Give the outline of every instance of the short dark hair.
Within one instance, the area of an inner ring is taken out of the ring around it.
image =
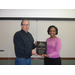
[[[56,32],[56,36],[58,33],[58,28],[56,26],[52,25],[50,26],[49,26],[47,31],[49,35],[49,33],[51,28],[55,28]]]
[[[29,24],[31,23],[27,20],[25,19],[23,20],[21,22],[21,26],[23,23],[24,20],[25,22],[25,20],[29,22]]]

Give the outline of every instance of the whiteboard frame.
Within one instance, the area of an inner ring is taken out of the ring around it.
[[[60,21],[75,21],[75,18],[51,18],[53,17],[49,18],[46,18],[42,17],[44,18],[40,17],[41,18],[35,17],[0,17],[0,20],[24,20],[22,19],[31,20],[47,20]]]

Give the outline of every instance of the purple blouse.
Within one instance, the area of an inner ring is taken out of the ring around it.
[[[47,55],[49,55],[49,58],[56,58],[60,57],[59,53],[61,49],[62,43],[61,44],[61,39],[57,37],[58,38],[49,38],[46,40],[47,44]]]

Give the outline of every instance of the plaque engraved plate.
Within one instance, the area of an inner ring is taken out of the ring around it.
[[[47,44],[47,42],[37,42],[36,53],[39,55],[46,54]]]

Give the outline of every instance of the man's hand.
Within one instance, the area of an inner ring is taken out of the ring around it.
[[[38,44],[36,43],[41,41],[36,41],[35,44],[36,45]]]
[[[35,51],[37,50],[35,49],[32,50],[32,55],[38,55]]]
[[[37,41],[36,40],[35,45],[37,45]]]

